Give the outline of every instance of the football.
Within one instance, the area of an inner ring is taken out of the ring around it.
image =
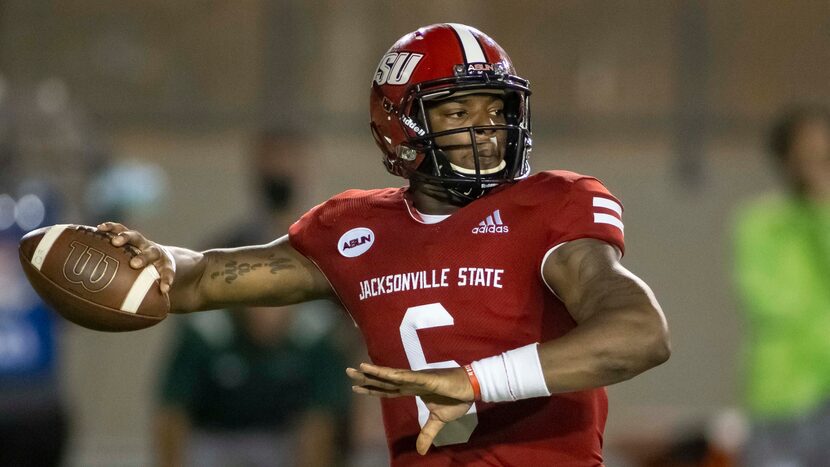
[[[166,317],[170,307],[168,297],[159,290],[159,275],[155,267],[150,265],[138,270],[130,267],[129,262],[139,251],[131,246],[116,247],[110,241],[112,234],[99,231],[93,227],[78,225],[55,225],[31,231],[21,239],[19,250],[20,261],[30,283],[43,300],[64,318],[79,325],[93,330],[113,332],[139,330],[156,324]]]

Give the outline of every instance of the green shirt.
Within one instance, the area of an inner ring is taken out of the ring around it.
[[[286,336],[269,348],[259,348],[250,343],[231,325],[226,313],[213,311],[209,315],[188,317],[176,336],[171,360],[161,382],[161,398],[164,405],[182,407],[196,427],[209,430],[286,429],[304,412],[312,408],[331,411],[337,419],[345,415],[350,393],[344,370],[346,365],[340,353],[321,338],[312,343]]]
[[[746,398],[751,413],[758,418],[776,418],[797,416],[808,412],[830,398],[830,206],[818,206],[797,200],[766,198],[757,202],[742,212],[738,219],[735,234],[736,263],[734,274],[749,327],[744,347],[746,362]]]

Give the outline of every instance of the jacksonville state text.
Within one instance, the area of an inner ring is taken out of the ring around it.
[[[461,267],[454,272],[452,268],[434,269],[387,275],[360,281],[361,292],[358,299],[362,300],[386,294],[415,290],[444,287],[448,287],[452,284],[459,287],[489,287],[502,288],[502,278],[504,270],[500,269],[473,267]]]

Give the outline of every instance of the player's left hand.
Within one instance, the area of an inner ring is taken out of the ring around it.
[[[430,369],[417,371],[384,367],[366,363],[361,363],[359,369],[347,368],[346,372],[354,384],[353,389],[356,393],[381,397],[420,396],[436,395],[469,402],[474,401],[474,391],[464,368]]]
[[[416,448],[420,455],[426,454],[434,439],[446,424],[461,417],[467,413],[474,400],[474,393],[464,368],[434,369],[416,371],[390,368],[362,363],[358,369],[347,368],[346,372],[355,384],[352,388],[355,393],[380,397],[420,396],[430,412],[427,422],[423,426],[416,442]]]

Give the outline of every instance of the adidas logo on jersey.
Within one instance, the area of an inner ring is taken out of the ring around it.
[[[500,210],[496,209],[491,215],[487,216],[485,220],[481,221],[478,226],[472,229],[472,234],[497,233],[509,233],[509,227],[503,223],[500,214]]]

